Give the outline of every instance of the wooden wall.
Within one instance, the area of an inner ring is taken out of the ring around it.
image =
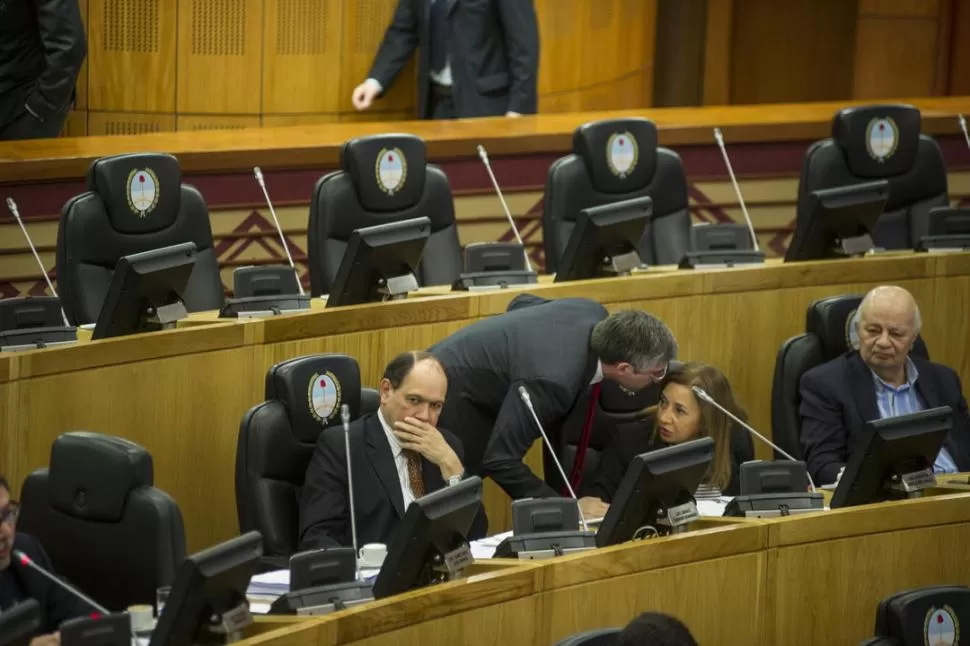
[[[71,114],[65,133],[69,136],[131,134],[178,130],[223,129],[345,121],[409,119],[415,114],[414,64],[407,66],[392,89],[366,113],[356,113],[350,102],[351,92],[366,76],[398,0],[79,0],[88,36],[89,55],[81,76],[77,110]],[[542,41],[540,64],[540,109],[544,112],[620,109],[649,105],[653,84],[653,47],[656,0],[535,0]]]

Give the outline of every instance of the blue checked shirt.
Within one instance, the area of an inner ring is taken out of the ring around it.
[[[874,385],[878,408],[882,419],[914,413],[923,410],[924,406],[915,387],[915,383],[919,376],[918,370],[912,360],[907,358],[906,371],[906,382],[900,386],[896,387],[884,381],[873,372]],[[939,473],[954,473],[958,471],[957,466],[945,447],[942,447],[934,464],[934,472]]]

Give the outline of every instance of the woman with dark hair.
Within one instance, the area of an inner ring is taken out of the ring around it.
[[[739,491],[739,469],[742,462],[754,459],[753,443],[747,431],[739,427],[726,415],[710,404],[698,398],[691,388],[698,386],[734,415],[743,420],[748,416],[735,398],[728,380],[717,367],[701,363],[672,364],[662,383],[662,390],[658,405],[644,410],[644,417],[652,420],[652,430],[644,431],[650,424],[617,432],[605,447],[597,471],[581,485],[579,493],[581,509],[588,517],[599,517],[604,515],[632,459],[638,454],[710,436],[715,442],[715,455],[697,493],[702,496],[719,495],[737,495]]]

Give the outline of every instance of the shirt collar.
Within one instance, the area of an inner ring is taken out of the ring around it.
[[[392,454],[395,459],[398,458],[402,451],[402,447],[400,445],[396,436],[384,417],[381,409],[379,407],[377,415],[383,429],[388,440]]]
[[[601,360],[597,360],[597,366],[596,371],[590,382],[590,386],[591,385],[601,382],[604,378],[603,373],[603,365]]]
[[[870,368],[876,386],[892,390],[897,390],[909,387],[914,387],[915,383],[919,376],[918,370],[915,364],[908,356],[905,367],[906,379],[905,383],[897,387],[887,382],[880,377]]]

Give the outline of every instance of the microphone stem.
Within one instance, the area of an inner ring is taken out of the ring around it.
[[[733,168],[727,153],[722,134],[719,128],[715,128],[714,131],[716,141],[719,147],[730,176],[731,181],[749,229],[755,251],[760,251],[759,246],[751,219],[734,173]]]
[[[502,206],[509,222],[513,233],[518,243],[522,248],[525,263],[527,271],[532,272],[534,271],[523,241],[515,224],[509,208],[505,200],[502,192],[495,177],[486,153],[483,146],[479,146],[479,154],[485,166],[491,181],[500,200]]]
[[[22,562],[34,571],[39,573],[47,579],[81,599],[104,616],[112,613],[109,610],[102,606],[79,590],[69,585],[33,562],[28,556],[25,560],[23,553],[19,553]],[[18,557],[17,552],[14,557]]]
[[[296,275],[299,292],[302,297],[305,294],[299,274],[296,269],[292,256],[290,252],[282,229],[276,213],[269,196],[262,173],[257,167],[256,179],[261,188],[268,207],[275,224],[280,240],[288,261],[291,267]]]
[[[577,497],[562,466],[553,451],[553,447],[537,415],[531,402],[531,398],[523,388],[520,393],[525,404],[542,436],[547,448],[552,455],[553,460],[565,484],[570,495],[576,502],[580,521],[584,531],[589,531],[587,523]]]
[[[968,134],[968,128],[967,130],[966,119],[962,113],[959,117],[959,121],[965,140],[967,144],[968,148],[970,148],[970,134]]]
[[[349,420],[350,420],[349,405],[343,404],[341,408],[341,414],[343,429],[345,437],[345,455],[347,467],[348,487],[348,493],[350,513],[350,521],[355,564],[355,580],[360,581],[360,565],[359,561],[354,494],[352,470],[350,447]]]
[[[7,198],[7,202],[8,208],[16,220],[21,229],[23,234],[26,239],[51,293],[54,297],[60,299],[41,260],[20,216],[18,209],[12,198]],[[60,306],[62,317],[65,327],[71,327],[63,307],[64,306]]]

